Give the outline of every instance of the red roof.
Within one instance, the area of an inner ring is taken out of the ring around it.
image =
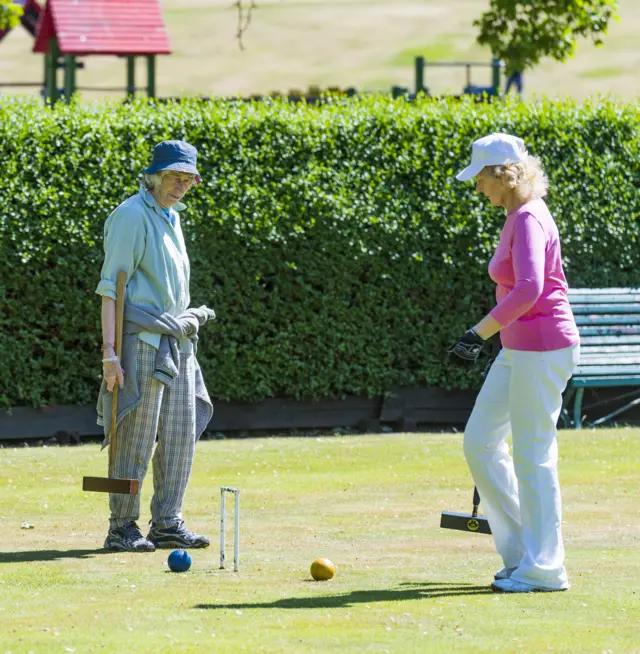
[[[136,55],[171,54],[167,31],[162,16],[158,0],[47,0],[43,14],[40,19],[33,52],[44,53],[48,51],[48,38],[57,37],[61,54],[82,55]]]

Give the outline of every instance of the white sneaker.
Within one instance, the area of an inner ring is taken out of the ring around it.
[[[509,579],[511,575],[518,567],[509,567],[511,568],[504,567],[494,575],[494,579],[496,580]]]
[[[549,592],[562,591],[567,590],[562,588],[554,588],[540,587],[517,581],[508,578],[495,581],[491,584],[492,591],[500,593],[520,593],[543,592]]]

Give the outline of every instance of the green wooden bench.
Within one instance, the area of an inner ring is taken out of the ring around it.
[[[563,414],[567,416],[570,403],[573,398],[573,426],[579,429],[582,425],[583,397],[585,388],[623,387],[640,387],[640,292],[640,288],[610,288],[592,289],[577,288],[569,290],[569,300],[579,330],[581,341],[581,354],[579,366],[568,384],[563,403]],[[626,411],[640,402],[640,396],[636,398],[614,411],[588,424],[592,426],[600,424]],[[584,409],[591,408],[619,399],[640,395],[640,388],[622,393],[614,398],[592,404]]]

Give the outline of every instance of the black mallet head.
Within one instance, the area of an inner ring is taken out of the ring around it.
[[[488,521],[486,517],[482,516],[477,516],[467,513],[458,513],[443,511],[441,515],[440,528],[453,529],[475,533],[488,534],[492,534]]]
[[[482,516],[478,516],[478,508],[480,501],[478,491],[474,487],[473,506],[473,510],[471,514],[465,513],[458,513],[443,511],[441,515],[440,528],[451,529],[465,531],[473,533],[492,534],[487,518]]]

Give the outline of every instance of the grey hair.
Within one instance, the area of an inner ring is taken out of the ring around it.
[[[152,174],[144,173],[143,176],[143,183],[145,187],[148,191],[152,191],[161,185],[164,171],[160,171],[157,173]]]
[[[515,194],[521,201],[525,202],[530,200],[544,197],[547,193],[549,185],[547,176],[544,171],[540,160],[536,157],[529,155],[520,163],[492,166],[488,166],[492,175],[501,180],[503,184]]]

